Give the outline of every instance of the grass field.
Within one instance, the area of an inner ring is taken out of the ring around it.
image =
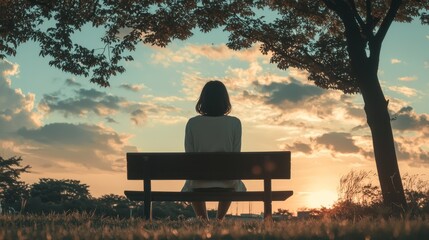
[[[32,215],[0,215],[0,239],[136,239],[363,239],[367,240],[372,239],[429,239],[429,221],[421,219],[411,220],[393,219],[389,220],[377,219],[365,219],[357,221],[317,220],[292,220],[275,222],[266,224],[262,221],[248,221],[226,220],[221,223],[214,221],[207,225],[195,220],[171,221],[167,220],[148,222],[141,219],[120,219],[93,217],[87,214],[72,213],[70,214],[55,214],[42,216]]]

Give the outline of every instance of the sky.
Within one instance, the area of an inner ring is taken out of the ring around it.
[[[317,88],[307,77],[307,73],[298,69],[280,70],[269,61],[269,56],[260,54],[257,44],[243,51],[232,51],[225,46],[228,36],[219,29],[205,34],[197,33],[187,41],[174,41],[166,49],[140,44],[133,54],[135,61],[125,63],[126,72],[110,80],[111,87],[103,88],[89,82],[87,78],[70,75],[48,65],[49,59],[39,57],[39,47],[32,42],[19,46],[17,55],[0,61],[0,156],[22,156],[24,164],[31,164],[31,173],[23,174],[21,179],[30,184],[41,178],[76,179],[90,186],[90,192],[95,198],[108,193],[123,194],[124,190],[142,189],[142,181],[127,181],[125,152],[184,152],[184,130],[187,120],[197,114],[194,107],[203,85],[210,80],[220,80],[227,86],[233,107],[231,115],[240,118],[243,127],[242,151],[292,151],[292,180],[273,180],[273,190],[294,190],[294,195],[285,202],[273,202],[273,210],[280,208],[296,211],[303,208],[330,207],[338,197],[337,190],[340,178],[352,170],[376,171],[372,150],[371,136],[366,121],[361,95],[345,95],[339,91]],[[429,80],[429,28],[417,22],[410,24],[393,24],[384,42],[380,62],[379,76],[393,119],[392,124],[401,174],[418,175],[421,179],[428,180],[429,158]],[[262,212],[262,203],[233,203],[229,213]],[[152,190],[180,190],[184,181],[154,181]],[[97,30],[86,28],[78,36],[78,40],[97,47]],[[263,190],[263,181],[245,181],[248,190]]]

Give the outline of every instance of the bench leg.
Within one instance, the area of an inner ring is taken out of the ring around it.
[[[264,219],[267,220],[272,219],[272,194],[271,179],[264,179],[264,192],[265,196],[264,205]]]
[[[271,220],[272,218],[272,205],[271,201],[264,201],[264,219],[267,220]]]
[[[146,220],[152,220],[151,201],[151,180],[149,179],[145,179],[144,182],[144,216]]]
[[[144,201],[144,216],[146,220],[152,220],[152,209],[151,205],[152,205],[151,201]]]

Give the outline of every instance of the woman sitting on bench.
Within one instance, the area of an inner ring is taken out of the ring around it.
[[[231,106],[228,93],[224,84],[219,81],[208,81],[203,88],[195,108],[200,115],[194,117],[189,120],[186,126],[185,137],[185,152],[241,152],[241,123],[239,119],[228,115],[231,110]],[[217,181],[191,180],[186,180],[185,184],[182,190],[186,192],[193,191],[246,191],[246,188],[241,180],[222,180]],[[197,217],[204,221],[208,221],[208,217],[206,209],[206,205],[203,200],[202,202],[192,202],[193,208]],[[218,205],[217,219],[222,220],[226,214],[231,204],[231,201],[221,201]]]

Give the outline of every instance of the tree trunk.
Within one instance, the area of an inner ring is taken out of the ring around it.
[[[361,91],[365,105],[365,110],[367,118],[367,122],[370,128],[372,134],[373,146],[377,170],[383,197],[383,201],[384,205],[392,209],[394,214],[403,214],[408,210],[396,155],[393,136],[388,108],[388,102],[385,98],[378,80],[377,73],[373,71],[362,71],[368,73],[358,77],[366,79],[359,79]]]

